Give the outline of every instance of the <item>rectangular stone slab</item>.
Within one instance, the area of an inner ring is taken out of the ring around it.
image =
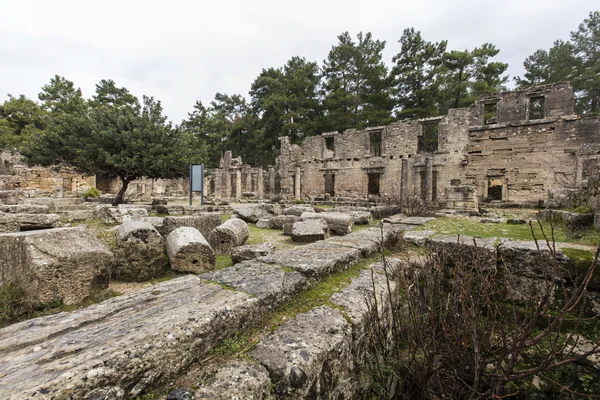
[[[113,257],[107,247],[88,231],[82,228],[57,228],[22,232],[0,234],[0,284],[15,283],[19,285],[30,299],[39,302],[48,302],[58,299],[68,305],[77,303],[93,293],[93,289],[102,289],[107,286]]]
[[[74,398],[114,399],[135,398],[146,387],[165,377],[178,373],[195,359],[205,354],[223,339],[246,326],[258,317],[257,300],[244,293],[223,289],[220,285],[204,283],[197,277],[191,275],[165,282],[76,311],[37,318],[0,329],[0,392],[3,400]]]

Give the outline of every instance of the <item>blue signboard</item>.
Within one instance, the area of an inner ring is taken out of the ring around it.
[[[205,204],[204,203],[204,164],[190,164],[190,205],[192,205],[192,197],[194,192],[201,192],[201,205]]]

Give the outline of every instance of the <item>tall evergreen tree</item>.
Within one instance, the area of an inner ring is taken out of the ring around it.
[[[600,11],[590,12],[589,16],[581,23],[576,31],[571,32],[571,41],[574,48],[576,57],[579,61],[577,73],[573,78],[573,83],[574,87],[577,91],[577,108],[580,113],[600,113]]]
[[[420,32],[412,28],[404,30],[403,34],[399,41],[401,48],[400,52],[393,57],[394,66],[391,73],[393,79],[395,103],[397,110],[396,115],[397,119],[412,118],[424,118],[434,116],[438,114],[439,74],[443,56],[448,42],[431,43],[423,39]]]
[[[538,50],[531,55],[527,57],[523,64],[526,71],[523,77],[515,77],[514,80],[519,88],[524,88],[530,86],[572,80],[576,74],[578,62],[575,56],[575,50],[572,44],[558,39],[549,50]]]
[[[39,100],[42,102],[42,108],[52,116],[61,113],[70,113],[78,111],[86,105],[80,89],[75,87],[74,83],[56,74],[55,77],[51,79],[50,83],[42,87],[42,91],[38,95]]]
[[[467,107],[473,104],[480,95],[499,91],[505,89],[504,85],[508,80],[508,76],[503,75],[509,64],[498,62],[491,62],[490,59],[496,56],[500,51],[492,44],[486,43],[472,50],[457,51],[453,50],[444,54],[442,66],[443,84],[441,93],[442,101],[440,113],[445,114],[449,108]]]
[[[322,74],[324,79],[323,88],[326,127],[331,130],[342,130],[354,127],[360,128],[365,126],[382,124],[390,121],[393,105],[391,100],[387,68],[382,60],[382,53],[386,42],[373,39],[371,33],[358,33],[356,44],[347,31],[338,36],[338,44],[332,47],[322,68]]]
[[[0,148],[20,149],[30,137],[42,134],[44,129],[46,128],[47,120],[45,113],[35,101],[27,98],[23,95],[16,97],[9,95],[7,100],[0,106]]]

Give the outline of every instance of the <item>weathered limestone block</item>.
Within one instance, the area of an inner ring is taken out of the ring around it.
[[[396,214],[384,218],[383,217],[382,222],[392,224],[401,224],[403,220],[407,218],[406,215],[402,214]]]
[[[408,231],[404,233],[403,239],[408,242],[414,244],[418,246],[424,247],[428,238],[436,234],[436,232],[431,230],[424,230],[420,231]]]
[[[160,233],[165,229],[163,229],[164,223],[164,217],[144,217],[139,220],[141,221],[149,223]]]
[[[45,303],[55,300],[62,300],[66,305],[76,304],[92,294],[97,289],[107,288],[111,266],[113,262],[113,255],[98,239],[86,230],[81,228],[57,228],[53,229],[14,233],[0,234],[0,285],[13,282],[19,285],[32,300]]]
[[[205,213],[192,216],[168,217],[164,218],[162,227],[157,229],[161,235],[166,236],[175,229],[183,226],[192,227],[200,231],[204,237],[208,237],[213,230],[221,224],[221,214],[217,213]]]
[[[160,276],[165,272],[168,267],[168,261],[165,251],[165,245],[164,240],[157,230],[148,222],[130,220],[125,222],[118,227],[116,234],[117,247],[114,251],[116,259],[112,274],[115,279],[126,281],[143,281],[155,278]]]
[[[361,258],[361,251],[357,249],[333,244],[329,244],[326,240],[291,249],[279,251],[271,255],[257,259],[263,262],[271,264],[275,264],[289,268],[311,277],[321,277],[326,275],[344,270]]]
[[[350,215],[354,218],[354,223],[357,225],[369,225],[372,221],[372,215],[370,212],[366,211],[350,211],[346,213]]]
[[[167,205],[167,201],[165,198],[159,197],[153,197],[151,203],[152,208],[155,208],[156,206],[163,205]]]
[[[594,214],[584,214],[558,210],[546,209],[538,212],[537,216],[539,220],[549,222],[564,224],[568,229],[575,230],[581,230],[593,226],[595,221]]]
[[[94,215],[94,214],[93,210],[74,210],[72,211],[67,211],[66,214],[66,218],[68,222],[82,221],[85,220],[93,219]]]
[[[374,206],[368,209],[374,218],[382,219],[402,212],[402,207],[398,205],[382,205],[378,206]]]
[[[594,226],[596,229],[600,229],[600,212],[596,212],[594,215]]]
[[[507,239],[501,239],[498,249],[498,263],[500,267],[506,267],[512,274],[535,278],[540,277],[544,278],[555,279],[563,266],[568,263],[569,259],[563,254],[561,250],[556,250],[556,262],[558,267],[558,271],[553,271],[553,265],[552,254],[543,243],[541,243],[539,252],[534,241],[518,241]]]
[[[50,214],[49,206],[45,205],[16,204],[18,205],[0,205],[0,212],[7,213],[14,213],[35,214]]]
[[[414,225],[419,226],[436,219],[433,217],[409,217],[401,220],[400,223],[408,225]]]
[[[216,262],[215,253],[200,231],[192,227],[179,227],[171,232],[167,237],[167,252],[170,263],[172,269],[179,271],[198,273],[206,272],[214,267]]]
[[[257,297],[265,307],[270,308],[287,301],[299,291],[306,287],[307,281],[303,275],[297,272],[286,272],[281,267],[264,263],[257,260],[251,260],[238,263],[233,266],[208,273],[200,275],[200,278],[211,281],[230,286],[236,289],[253,295]]]
[[[256,227],[262,229],[268,229],[271,227],[269,218],[260,218],[256,223]]]
[[[323,219],[309,219],[293,223],[291,236],[294,242],[305,243],[309,243],[330,238],[328,223]]]
[[[148,212],[145,208],[139,207],[122,207],[122,205],[115,207],[108,205],[102,204],[94,207],[94,215],[96,218],[103,219],[106,224],[122,223],[124,220],[133,219],[140,219],[148,216]]]
[[[56,228],[61,226],[60,217],[55,214],[6,214],[0,213],[0,233],[14,232],[34,230]]]
[[[274,216],[269,219],[269,225],[271,229],[283,229],[284,225],[287,224],[292,224],[295,222],[300,220],[300,217],[295,215],[277,215],[279,216]]]
[[[250,260],[269,255],[274,253],[275,249],[274,245],[267,243],[260,243],[262,244],[250,245],[245,245],[236,247],[232,250],[231,257],[233,262],[235,263],[243,261]]]
[[[338,310],[325,306],[312,309],[306,313],[297,315],[295,319],[281,326],[272,334],[260,342],[250,355],[268,370],[275,387],[275,393],[278,398],[352,398],[352,371],[354,367],[351,351],[351,327]]]
[[[345,235],[352,232],[354,225],[354,218],[350,215],[341,213],[331,212],[324,212],[322,213],[303,213],[301,217],[302,220],[315,219],[323,219],[327,222],[330,232],[337,235]]]
[[[288,207],[287,207],[283,209],[282,214],[285,215],[290,215],[299,217],[305,212],[315,212],[313,207],[311,206],[307,206],[296,205]]]
[[[203,385],[195,391],[195,400],[241,400],[246,399],[271,400],[275,399],[271,392],[271,382],[268,371],[262,366],[243,360],[234,360],[215,368],[209,368],[202,377]]]
[[[158,204],[153,206],[153,208],[156,212],[160,214],[171,215],[184,215],[184,209],[183,205],[166,205]]]
[[[283,234],[287,236],[291,236],[292,234],[293,226],[295,222],[293,223],[285,223],[283,226]]]
[[[72,312],[57,314],[15,324],[0,330],[0,392],[4,400],[41,399],[131,399],[141,395],[143,390],[157,383],[166,376],[177,375],[195,360],[202,357],[227,337],[257,321],[258,315],[258,300],[244,293],[223,289],[220,285],[204,283],[196,276],[189,275],[151,286],[130,294],[116,297],[95,305]]]
[[[240,219],[229,219],[212,231],[209,236],[209,242],[216,254],[230,254],[235,247],[244,245],[249,236],[250,232],[247,223]]]
[[[445,261],[450,264],[457,264],[470,265],[475,259],[479,260],[479,264],[491,270],[495,270],[497,262],[496,244],[497,238],[479,238],[463,235],[435,235],[427,238],[426,241],[427,246],[431,248],[437,253],[446,257]]]
[[[374,308],[374,295],[377,299],[378,312],[381,319],[390,318],[390,297],[397,295],[397,283],[391,279],[386,279],[385,270],[391,275],[401,264],[400,260],[393,258],[387,258],[388,263],[385,269],[382,262],[371,265],[369,269],[360,271],[359,277],[353,279],[349,285],[331,297],[330,301],[341,309],[348,318],[352,328],[352,352],[356,369],[354,373],[360,376],[360,379],[353,379],[351,391],[355,399],[368,398],[373,377],[368,368],[367,364],[371,355],[368,351],[368,346],[370,335],[370,325],[371,321],[368,304]]]
[[[334,212],[347,212],[345,213],[354,212],[369,212],[370,214],[370,210],[368,207],[350,206],[338,206],[340,207],[335,207],[329,211]]]
[[[254,205],[250,205],[238,208],[233,213],[238,216],[238,218],[250,223],[256,223],[260,219],[265,218],[269,218],[276,215],[280,215],[282,211],[281,205],[276,204],[258,204]]]
[[[0,204],[5,205],[14,205],[18,204],[20,195],[18,191],[12,190],[0,190]]]

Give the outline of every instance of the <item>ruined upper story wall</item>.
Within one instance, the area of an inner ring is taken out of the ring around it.
[[[600,119],[596,117],[569,117],[551,118],[540,121],[524,121],[506,126],[493,126],[471,127],[469,132],[468,159],[468,174],[473,177],[478,188],[480,196],[485,199],[488,195],[487,191],[490,177],[503,177],[505,188],[503,200],[533,203],[544,200],[549,189],[573,188],[581,184],[591,172],[586,172],[588,165],[597,165],[596,159],[600,156]]]
[[[564,82],[555,84],[536,86],[523,90],[498,93],[482,97],[472,108],[472,117],[471,126],[477,126],[508,123],[530,120],[534,118],[531,111],[532,99],[543,98],[543,118],[548,118],[572,115],[574,114],[574,94],[572,86],[569,82]],[[496,106],[496,114],[495,121],[489,120],[484,120],[486,105],[493,108],[494,103]]]

